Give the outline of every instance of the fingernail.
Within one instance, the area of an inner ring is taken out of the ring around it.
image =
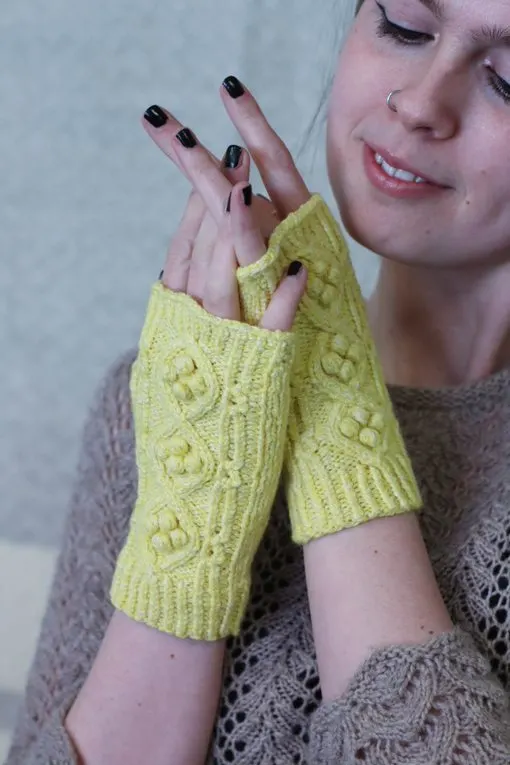
[[[161,281],[164,275],[164,270],[161,270],[160,274],[159,275],[158,280]]]
[[[158,105],[153,105],[147,109],[144,115],[145,120],[149,122],[154,128],[159,128],[166,124],[168,120],[167,115],[163,111]]]
[[[230,145],[227,149],[223,161],[224,167],[231,169],[235,169],[239,166],[242,154],[242,147],[235,145]]]
[[[232,191],[229,195],[226,206],[226,212],[229,213],[231,212],[231,205]]]
[[[302,268],[303,267],[301,262],[297,261],[292,261],[294,262],[291,262],[288,268],[288,272],[287,272],[289,276],[294,276],[298,275]]]
[[[253,197],[251,184],[247,186],[242,190],[244,201],[245,206],[251,206]]]
[[[192,148],[196,146],[197,142],[193,134],[189,128],[183,128],[176,136],[182,145],[186,148]]]
[[[236,99],[243,95],[245,91],[243,86],[236,76],[229,76],[222,82],[223,86],[231,97],[234,99]]]

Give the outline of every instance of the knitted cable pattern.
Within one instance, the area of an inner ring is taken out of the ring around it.
[[[292,382],[292,397],[285,464],[287,475],[286,487],[294,541],[300,544],[379,517],[396,515],[420,507],[421,500],[412,469],[392,407],[368,324],[364,303],[344,239],[338,225],[320,196],[316,195],[275,230],[266,255],[258,262],[237,272],[245,320],[251,323],[257,323],[288,264],[298,258],[309,270],[308,286],[295,322],[297,346]]]
[[[138,497],[127,542],[120,554],[111,591],[113,604],[134,619],[182,638],[216,640],[238,632],[249,595],[252,561],[268,522],[281,471],[290,394],[289,380],[293,357],[294,339],[289,333],[271,332],[209,315],[190,296],[173,293],[157,283],[153,289],[131,382],[139,476]]]

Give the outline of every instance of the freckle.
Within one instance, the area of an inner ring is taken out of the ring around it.
[[[377,555],[378,554],[378,550],[374,550],[374,555]]]
[[[173,659],[175,658],[175,655],[174,654],[170,654],[170,659],[174,660]]]
[[[141,702],[137,702],[137,706],[140,708],[142,707],[142,703]]]
[[[429,635],[433,636],[435,633],[432,629],[430,632],[429,630]]]
[[[425,630],[425,626],[423,625],[421,625],[421,629],[422,631]]]

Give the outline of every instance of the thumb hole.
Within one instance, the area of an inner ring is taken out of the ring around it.
[[[306,288],[308,274],[306,268],[299,264],[301,267],[297,274],[285,276],[277,288],[263,317],[260,323],[260,327],[268,330],[277,331],[291,331],[299,305]]]

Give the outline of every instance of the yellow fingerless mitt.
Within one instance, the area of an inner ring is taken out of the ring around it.
[[[189,296],[170,292],[160,283],[154,286],[131,380],[138,472],[138,496],[127,541],[118,560],[111,591],[113,605],[134,619],[181,638],[216,640],[238,633],[249,595],[252,561],[267,525],[282,467],[290,398],[290,377],[296,339],[289,333],[272,332],[210,315]]]
[[[291,386],[291,406],[285,463],[287,496],[294,542],[301,544],[380,517],[391,516],[419,508],[421,500],[412,469],[391,404],[369,327],[363,299],[340,228],[320,196],[315,195],[305,205],[279,225],[271,238],[268,250],[262,260],[237,272],[244,316],[247,322],[257,324],[289,262],[300,260],[310,271],[307,292],[302,301],[294,327],[297,338],[296,358]]]

